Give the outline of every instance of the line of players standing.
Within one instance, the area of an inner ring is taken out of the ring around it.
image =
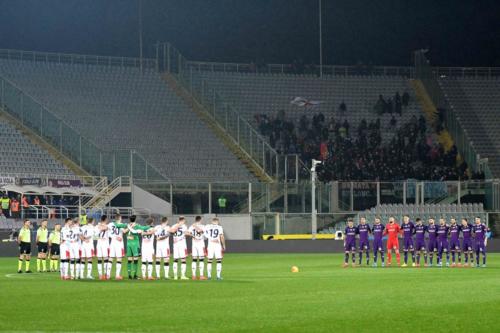
[[[37,231],[36,241],[38,249],[37,271],[42,272],[47,271],[45,262],[48,253],[50,260],[50,271],[56,271],[60,260],[60,272],[62,280],[83,279],[87,270],[86,278],[92,279],[93,258],[97,256],[97,269],[100,280],[110,280],[112,267],[115,262],[115,280],[122,280],[122,259],[127,256],[127,271],[130,279],[138,279],[139,258],[141,261],[142,279],[154,280],[161,278],[162,261],[165,280],[169,278],[170,264],[170,235],[173,241],[173,279],[186,280],[186,259],[188,255],[186,236],[190,236],[192,240],[192,280],[212,278],[212,263],[215,258],[217,279],[221,279],[223,251],[225,250],[225,242],[223,230],[218,218],[213,218],[209,224],[201,224],[202,216],[197,216],[194,223],[188,228],[184,217],[180,217],[176,224],[169,226],[167,217],[161,218],[161,224],[155,226],[152,218],[146,219],[146,225],[136,224],[136,216],[131,216],[128,223],[123,223],[118,214],[113,222],[109,222],[107,216],[102,216],[100,222],[95,225],[93,219],[89,219],[87,224],[81,226],[78,219],[66,218],[63,228],[58,223],[48,237],[47,221],[42,221],[41,226]],[[23,258],[26,263],[26,272],[29,273],[29,263],[31,251],[31,222],[27,219],[19,233],[19,241],[20,254],[18,272],[22,273]],[[207,260],[207,277],[205,277],[205,256]],[[155,267],[156,276],[153,276],[153,265],[155,261]],[[124,239],[126,235],[127,240],[125,253]],[[208,246],[204,247],[207,239]]]
[[[424,256],[424,267],[432,266],[434,256],[438,257],[436,263],[438,267],[443,267],[443,254],[446,258],[446,266],[450,266],[450,251],[452,260],[451,267],[466,267],[473,266],[475,257],[476,267],[480,267],[480,255],[482,255],[482,267],[486,267],[486,251],[487,239],[491,236],[491,232],[481,221],[480,217],[475,217],[474,224],[470,224],[466,218],[462,219],[459,225],[454,217],[450,219],[449,225],[444,218],[440,218],[437,225],[434,219],[430,218],[426,226],[419,217],[415,222],[410,221],[410,217],[406,214],[401,225],[396,222],[394,217],[390,217],[388,223],[384,226],[379,218],[375,218],[373,226],[368,226],[365,217],[361,217],[359,225],[355,226],[353,220],[349,219],[345,231],[344,246],[345,254],[344,267],[348,267],[350,254],[352,261],[352,266],[356,268],[356,252],[360,253],[358,266],[362,264],[364,252],[366,256],[366,264],[369,265],[370,257],[370,247],[369,240],[373,237],[373,266],[377,267],[377,259],[379,253],[383,268],[385,264],[383,241],[387,235],[388,267],[392,262],[392,251],[396,253],[397,264],[400,265],[399,238],[403,240],[404,263],[401,267],[408,267],[408,253],[412,258],[412,266],[420,267],[420,258]],[[359,241],[359,247],[355,246],[357,237]],[[465,260],[462,264],[462,252]]]

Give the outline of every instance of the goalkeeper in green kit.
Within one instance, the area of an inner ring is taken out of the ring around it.
[[[129,234],[128,232],[127,239],[126,253],[128,260],[127,267],[128,275],[129,279],[137,279],[138,262],[140,255],[140,236],[143,231],[147,231],[152,227],[148,226],[143,226],[136,223],[136,216],[132,215],[129,219],[130,222],[128,226]]]

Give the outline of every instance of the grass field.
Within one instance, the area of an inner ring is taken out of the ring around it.
[[[0,258],[0,331],[84,331],[145,332],[367,332],[399,332],[495,332],[500,328],[500,254],[489,254],[488,268],[349,268],[341,269],[342,255],[290,254],[244,255],[230,254],[225,257],[222,281],[61,281],[56,273],[36,274],[16,274],[17,258]],[[292,264],[300,267],[300,273],[290,273]]]

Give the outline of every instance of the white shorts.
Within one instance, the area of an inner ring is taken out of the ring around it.
[[[92,240],[88,241],[90,242],[86,242],[84,241],[81,246],[81,257],[84,258],[90,258],[94,257],[95,252],[94,248],[94,244]]]
[[[156,258],[169,258],[170,256],[170,246],[168,242],[169,241],[165,242],[162,243],[157,241],[156,246]]]
[[[180,241],[182,242],[174,243],[173,248],[173,255],[174,259],[183,259],[187,257],[187,246],[185,241]]]
[[[214,258],[217,259],[222,259],[223,257],[222,245],[219,243],[210,243],[209,241],[208,249],[208,253],[207,258],[210,259]]]
[[[123,242],[114,241],[116,242],[111,242],[109,249],[109,257],[112,258],[123,258],[125,254]]]
[[[69,258],[72,259],[80,259],[81,253],[81,244],[77,242],[73,243],[70,243],[69,246]]]
[[[96,249],[97,257],[100,258],[108,258],[110,250],[109,241],[105,240],[104,241],[98,240]]]
[[[204,241],[193,241],[192,244],[192,257],[195,258],[202,258],[206,256],[205,246]]]
[[[67,243],[62,243],[60,246],[60,259],[62,260],[66,260],[70,258],[69,248]]]
[[[154,253],[154,247],[152,246],[146,246],[141,249],[141,261],[144,262],[151,262],[153,261]]]

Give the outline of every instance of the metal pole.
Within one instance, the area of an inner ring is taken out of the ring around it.
[[[212,214],[212,184],[210,183],[208,183],[208,214]]]
[[[311,217],[312,239],[316,239],[317,227],[317,222],[316,201],[316,177],[315,162],[313,159],[313,165],[311,171],[311,207],[312,205],[311,213]]]
[[[322,77],[323,69],[323,59],[322,40],[322,0],[318,0],[319,2],[319,76]]]
[[[139,50],[140,58],[139,56],[140,64],[140,68],[141,74],[143,71],[143,40],[142,36],[143,32],[143,29],[142,24],[143,26],[142,17],[142,0],[138,0],[138,4],[139,6],[138,10],[139,22]]]

